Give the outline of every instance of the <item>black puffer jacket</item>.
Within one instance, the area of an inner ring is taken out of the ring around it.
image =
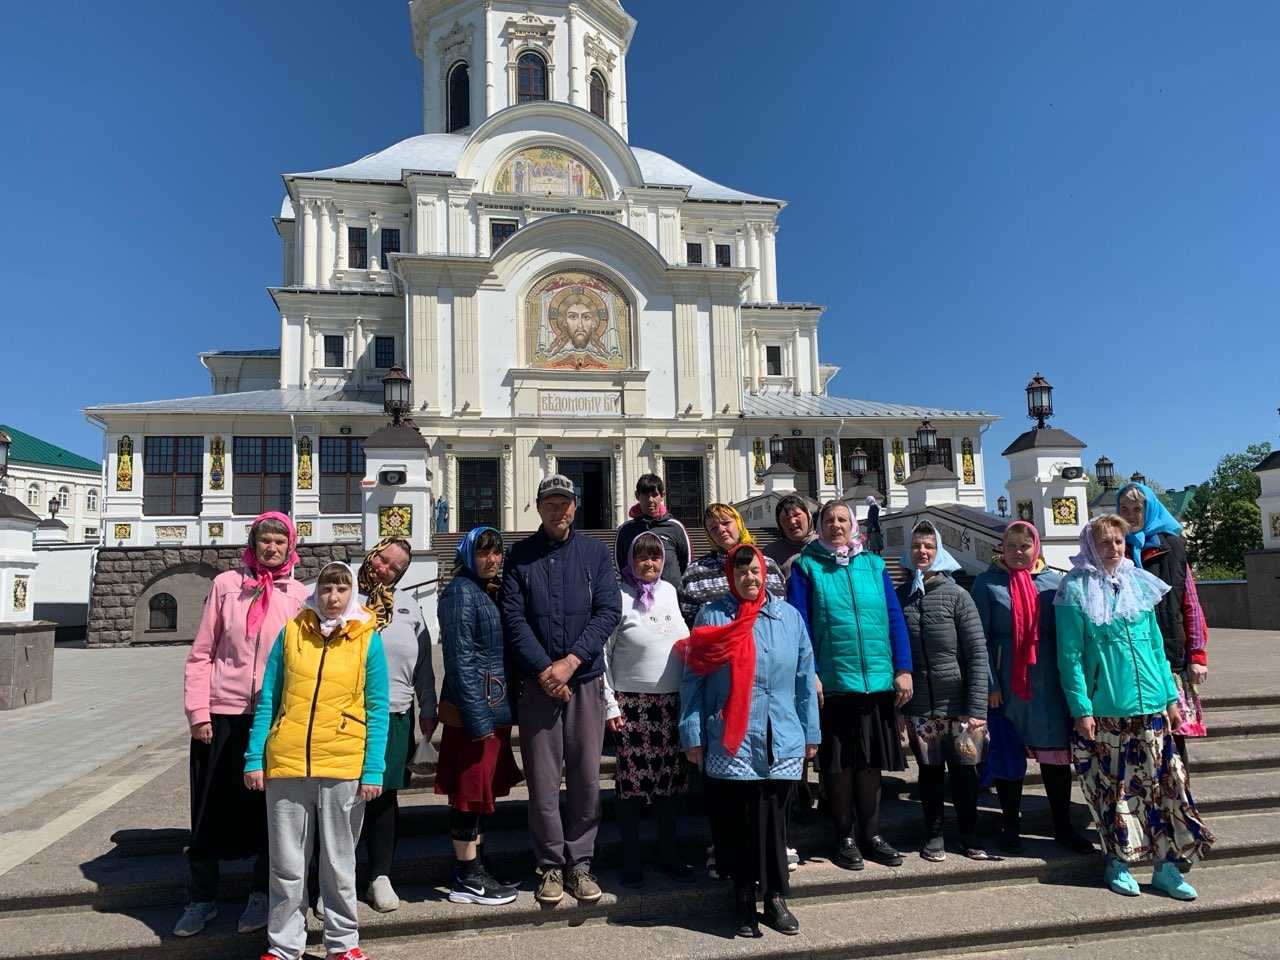
[[[926,593],[909,596],[910,582],[897,590],[910,637],[913,668],[913,697],[901,711],[908,716],[967,717],[986,718],[989,674],[986,644],[978,611],[970,595],[945,574],[936,574],[925,581]]]

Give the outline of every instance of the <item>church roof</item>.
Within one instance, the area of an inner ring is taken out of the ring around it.
[[[8,459],[13,463],[22,463],[100,473],[102,466],[97,462],[38,438],[7,424],[0,424],[0,431],[8,432],[12,441]]]
[[[414,171],[453,174],[468,139],[464,134],[419,134],[343,165],[312,171],[287,174],[288,178],[341,180],[348,181],[401,183],[405,171]],[[668,157],[648,149],[633,147],[632,152],[640,168],[647,186],[688,187],[691,200],[776,203],[780,201],[735,190],[705,178]],[[280,219],[295,219],[295,211],[287,195],[281,203]]]
[[[787,392],[764,392],[754,395],[744,395],[742,407],[743,417],[764,419],[822,417],[874,418],[878,417],[950,419],[981,419],[993,421],[998,418],[981,410],[969,411],[844,398],[822,395],[803,394],[798,396]]]
[[[331,393],[298,388],[248,391],[224,394],[130,403],[102,404],[87,408],[85,413],[181,413],[204,414],[236,413],[240,414],[323,413],[356,415],[363,414],[379,415],[383,412],[382,391],[336,391]]]

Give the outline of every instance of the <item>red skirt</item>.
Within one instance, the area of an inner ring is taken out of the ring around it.
[[[450,806],[461,811],[486,815],[493,814],[496,798],[508,796],[511,788],[525,779],[516,761],[510,742],[511,730],[509,726],[495,728],[494,735],[479,741],[469,737],[461,727],[444,725],[433,792],[449,797]]]

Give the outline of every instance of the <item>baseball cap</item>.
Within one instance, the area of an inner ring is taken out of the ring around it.
[[[538,487],[536,500],[540,503],[547,496],[562,496],[572,499],[577,499],[573,483],[568,477],[561,474],[554,474],[541,481]]]

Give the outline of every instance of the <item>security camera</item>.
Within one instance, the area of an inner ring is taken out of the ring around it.
[[[378,482],[380,485],[393,486],[404,485],[407,481],[407,472],[402,469],[387,469],[379,472],[378,477]]]
[[[1084,473],[1084,469],[1079,466],[1067,466],[1062,469],[1062,477],[1066,480],[1077,480],[1083,477]]]

